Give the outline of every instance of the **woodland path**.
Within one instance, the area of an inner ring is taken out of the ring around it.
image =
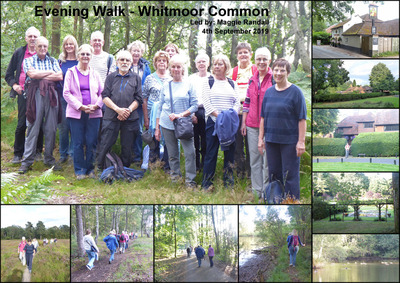
[[[195,255],[193,255],[188,259],[186,254],[179,258],[179,260],[182,264],[183,270],[177,270],[176,275],[183,278],[182,282],[237,282],[237,279],[233,279],[233,278],[224,273],[224,271],[217,267],[214,259],[214,265],[211,269],[209,264],[208,256],[204,256],[206,260],[203,260],[200,268],[198,268],[198,263],[197,259]]]

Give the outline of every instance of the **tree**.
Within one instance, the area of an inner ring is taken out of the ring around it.
[[[375,91],[383,92],[384,91],[391,91],[395,90],[395,80],[391,72],[387,66],[383,63],[379,63],[373,67],[371,71],[371,73],[369,77],[370,85],[373,89]]]
[[[51,54],[52,56],[57,58],[60,52],[61,32],[61,16],[53,16],[52,20],[52,24],[51,45]],[[62,1],[54,1],[54,9],[56,10],[60,10],[62,5]]]
[[[211,210],[212,220],[214,231],[215,236],[216,240],[216,249],[217,255],[220,251],[219,246],[219,239],[215,224],[214,209],[212,204],[211,206]]]
[[[314,134],[318,134],[320,133],[324,135],[325,135],[331,132],[336,128],[337,124],[337,116],[340,110],[336,109],[313,109],[313,130]]]
[[[31,222],[27,222],[25,230],[27,240],[29,238],[33,238],[35,233],[33,224]]]
[[[357,86],[356,81],[354,78],[352,85],[352,87],[356,87]]]
[[[42,239],[42,235],[43,237],[46,231],[46,229],[44,223],[42,221],[38,221],[37,225],[36,223],[35,233],[35,237],[39,239]]]
[[[336,59],[332,60],[313,60],[313,93],[317,95],[317,91],[324,90],[329,87],[337,87],[342,84],[343,84],[349,80],[348,71],[342,67],[344,61]]]
[[[97,245],[97,241],[99,234],[99,207],[100,206],[96,205],[96,234],[95,241]]]
[[[352,14],[354,10],[350,5],[351,1],[312,1],[312,8],[313,20],[333,22],[338,23],[345,19],[345,14],[349,12]]]
[[[78,252],[78,256],[82,257],[85,255],[85,251],[83,243],[83,229],[82,214],[82,210],[81,205],[77,205],[75,206],[76,210],[76,224],[77,234]]]

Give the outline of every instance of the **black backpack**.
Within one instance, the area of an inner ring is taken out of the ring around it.
[[[110,152],[106,154],[104,165],[106,169],[104,169],[100,177],[101,180],[106,183],[111,184],[116,180],[126,180],[129,182],[143,178],[144,172],[126,167],[124,167],[121,159],[115,152]]]
[[[285,189],[285,184],[288,173],[288,170],[283,184],[280,180],[276,179],[274,175],[271,175],[271,179],[269,183],[267,184],[263,193],[264,202],[270,204],[279,204],[283,201],[282,200],[286,198]]]
[[[210,89],[212,88],[215,81],[214,77],[210,75],[208,78],[209,85]],[[229,83],[232,87],[234,90],[235,88],[235,86],[233,80],[229,78],[227,78]]]

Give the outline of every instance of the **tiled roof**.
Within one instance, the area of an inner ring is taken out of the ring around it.
[[[393,109],[391,110],[387,110],[379,112],[377,114],[375,125],[390,125],[399,124],[399,110],[397,109]]]
[[[376,30],[376,34],[382,36],[399,36],[399,19],[394,19],[396,20],[392,20],[384,22],[379,20],[375,21]],[[367,20],[362,23],[356,24],[351,27],[342,34],[344,35],[372,35],[372,22],[371,20]]]

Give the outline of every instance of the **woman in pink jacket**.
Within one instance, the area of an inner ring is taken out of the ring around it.
[[[250,157],[251,177],[252,187],[253,193],[261,197],[263,188],[268,180],[268,171],[266,155],[265,151],[262,157],[258,150],[258,140],[260,120],[261,108],[265,92],[268,88],[272,86],[272,71],[269,65],[271,61],[271,56],[270,52],[265,46],[256,50],[255,54],[255,58],[257,70],[249,81],[249,84],[245,101],[243,105],[243,111],[241,131],[242,135],[248,137],[248,141]]]
[[[72,141],[73,141],[74,151],[73,157],[74,163],[74,171],[78,180],[82,179],[89,175],[89,177],[95,178],[94,167],[94,159],[96,150],[98,133],[100,124],[100,119],[102,116],[101,106],[103,105],[101,94],[103,87],[99,74],[93,69],[89,67],[89,63],[92,57],[93,49],[90,45],[85,44],[78,48],[78,65],[71,68],[67,71],[64,82],[64,88],[63,95],[67,103],[66,116],[70,124]],[[86,145],[86,152],[83,151]]]

